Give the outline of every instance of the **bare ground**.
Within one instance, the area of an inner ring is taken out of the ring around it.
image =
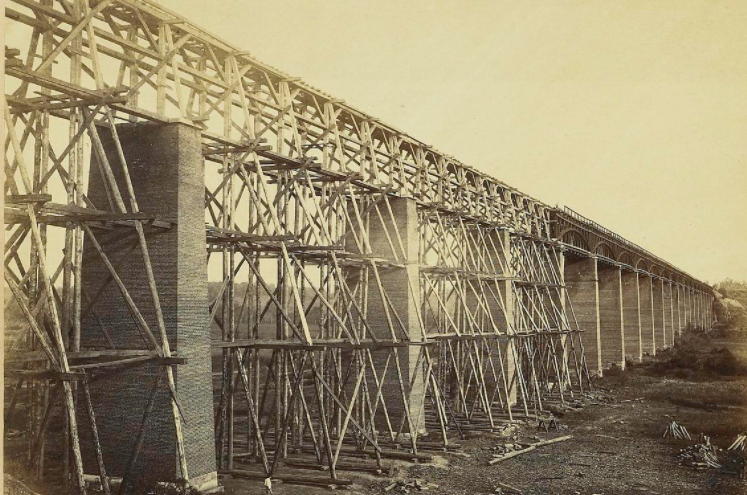
[[[395,480],[424,480],[430,494],[495,494],[500,483],[514,487],[526,494],[677,494],[747,494],[747,484],[736,475],[713,469],[698,471],[680,464],[678,454],[681,448],[697,441],[700,434],[708,435],[713,443],[725,449],[738,434],[747,432],[747,375],[742,371],[733,376],[680,369],[681,363],[669,366],[679,354],[668,351],[623,372],[613,372],[595,383],[604,400],[587,400],[584,408],[562,414],[558,419],[568,430],[547,433],[536,431],[533,425],[526,425],[521,438],[527,442],[564,435],[574,435],[571,440],[546,446],[491,466],[492,448],[506,440],[493,434],[481,435],[462,441],[462,451],[452,453],[438,452],[432,464],[404,464]],[[357,482],[344,491],[353,494],[381,494],[393,480],[384,476],[368,476],[342,470],[339,475]],[[747,342],[743,336],[698,342],[697,354],[726,347],[744,364],[747,360]],[[237,480],[226,476],[222,481],[228,494],[263,493],[262,481]],[[273,487],[275,495],[329,493],[330,489],[275,483]],[[693,437],[692,441],[661,438],[671,420],[686,427]],[[406,493],[404,487],[396,486],[388,494]],[[504,494],[513,492],[504,488]]]
[[[568,494],[581,495],[604,494],[747,494],[747,484],[735,475],[716,470],[697,471],[679,464],[678,454],[681,448],[696,441],[700,434],[708,435],[713,443],[725,449],[737,435],[747,432],[747,334],[726,338],[701,340],[692,345],[670,350],[622,372],[611,372],[595,383],[598,392],[584,400],[584,408],[557,414],[563,430],[548,433],[537,431],[533,423],[522,428],[520,441],[528,442],[565,435],[574,435],[571,440],[542,447],[492,466],[488,465],[494,448],[507,440],[490,432],[459,441],[463,448],[454,452],[432,452],[433,462],[425,464],[398,463],[394,479],[402,482],[420,479],[432,494],[496,494],[500,483],[514,487],[524,494]],[[385,492],[393,478],[340,470],[340,476],[356,482],[340,492],[361,495],[385,493],[395,495],[407,492],[401,485]],[[226,495],[265,494],[263,482],[221,476]],[[274,495],[328,495],[331,489],[274,482]],[[673,420],[686,427],[693,437],[692,441],[661,438],[666,426]],[[6,493],[56,493],[54,488],[35,486],[32,492],[6,478]],[[727,347],[737,360],[736,366],[719,350]],[[307,476],[324,477],[324,471],[302,471]],[[710,369],[715,361],[728,370]],[[503,494],[513,493],[505,488]]]

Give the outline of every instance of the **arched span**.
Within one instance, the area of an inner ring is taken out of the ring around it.
[[[635,266],[634,260],[630,254],[626,252],[624,252],[618,257],[617,261],[624,264],[631,266]]]
[[[579,232],[575,230],[570,229],[561,233],[560,237],[561,241],[572,246],[588,251],[589,251],[589,246],[587,242],[584,238]]]
[[[603,256],[610,259],[615,259],[614,251],[609,245],[604,242],[600,242],[595,245],[593,252],[598,255]]]
[[[647,271],[649,271],[649,267],[645,259],[641,258],[639,258],[636,263],[635,265],[636,269]]]

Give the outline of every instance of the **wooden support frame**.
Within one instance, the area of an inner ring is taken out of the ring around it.
[[[210,324],[219,327],[222,338],[212,344],[221,357],[216,444],[220,469],[233,472],[237,462],[258,462],[264,474],[275,475],[294,451],[313,450],[313,465],[324,466],[335,480],[348,452],[368,452],[381,468],[383,446],[396,442],[416,455],[429,444],[418,437],[422,427],[438,430],[440,446],[472,428],[495,427],[500,418],[541,411],[546,401],[562,401],[591,387],[578,326],[565,289],[561,265],[562,249],[583,249],[566,242],[563,229],[572,227],[676,272],[686,281],[682,295],[706,289],[698,281],[576,213],[558,211],[388,125],[262,63],[150,1],[10,0],[4,15],[20,32],[17,52],[6,52],[5,164],[8,236],[5,251],[5,279],[26,322],[13,347],[28,356],[13,400],[30,397],[27,437],[35,456],[43,460],[46,415],[58,400],[67,414],[64,480],[72,475],[78,491],[85,492],[75,411],[84,407],[95,438],[97,413],[86,379],[104,379],[121,368],[157,361],[154,393],[169,393],[181,476],[190,479],[172,367],[182,361],[170,351],[149,253],[148,238],[172,226],[139,209],[117,132],[120,122],[180,122],[201,130],[203,156],[216,180],[205,183],[206,251],[223,269],[220,294],[210,307]],[[102,327],[112,358],[93,363],[76,361],[91,350],[80,327],[87,316],[94,316],[101,293],[113,283],[142,332],[148,349],[143,355],[124,355],[136,349],[113,349],[113,337]],[[143,264],[157,326],[150,330],[119,274],[128,263]],[[391,198],[410,198],[418,208],[418,261],[408,260]],[[382,274],[419,264],[418,277],[408,277],[406,293],[415,307],[417,328],[399,312]],[[87,148],[96,154],[109,204],[94,206],[86,194]],[[95,295],[82,290],[81,268],[91,255],[101,258],[110,275]],[[48,253],[60,247],[50,241],[57,229],[65,231],[60,266],[50,266]],[[96,126],[110,128],[116,159],[109,163]],[[110,490],[98,442],[96,471],[105,491]],[[372,247],[378,242],[389,247],[393,257],[384,260]],[[146,439],[147,409],[132,460]],[[50,378],[63,379],[57,397],[47,389]],[[49,137],[59,128],[68,138],[62,146]],[[698,324],[708,324],[701,293]],[[114,177],[115,170],[125,177],[121,191]],[[125,490],[133,473],[128,472],[119,491]],[[690,305],[683,321],[695,321]],[[49,186],[62,183],[62,195]],[[373,235],[373,224],[386,226]],[[373,330],[376,317],[383,332]]]

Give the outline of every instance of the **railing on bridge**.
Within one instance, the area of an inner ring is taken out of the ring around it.
[[[653,261],[657,264],[667,268],[673,272],[681,275],[699,286],[705,285],[683,270],[678,268],[656,255],[635,243],[625,238],[565,205],[561,213],[565,215],[593,230],[595,234],[600,234],[613,241],[620,247],[633,252],[642,257]]]

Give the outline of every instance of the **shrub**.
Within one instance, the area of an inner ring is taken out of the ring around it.
[[[723,348],[713,349],[704,359],[703,365],[704,371],[723,376],[733,376],[745,373],[745,367],[728,348]]]

